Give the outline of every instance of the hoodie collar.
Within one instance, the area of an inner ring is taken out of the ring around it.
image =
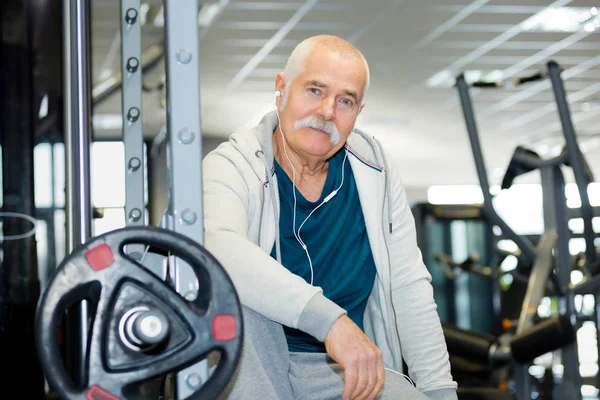
[[[349,136],[345,145],[346,149],[354,156],[364,164],[380,172],[384,172],[388,170],[388,161],[381,145],[375,137],[370,136],[358,129],[354,129]],[[266,171],[266,179],[264,183],[266,186],[274,168],[274,161],[272,141],[272,136],[279,122],[275,109],[265,115],[257,126],[252,129],[253,136],[259,147],[254,150],[254,158],[262,160],[262,166]],[[392,215],[391,202],[387,201],[387,209],[389,224],[389,232],[392,233]],[[389,177],[386,172],[385,177],[386,194],[389,195],[391,190]]]

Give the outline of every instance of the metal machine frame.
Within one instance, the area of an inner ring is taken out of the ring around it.
[[[165,22],[164,31],[167,97],[169,205],[162,226],[187,236],[202,245],[204,241],[202,197],[202,145],[200,124],[198,6],[198,0],[164,0]],[[67,220],[68,254],[78,245],[86,242],[91,236],[91,213],[89,161],[91,138],[91,89],[89,73],[90,27],[90,0],[63,0],[65,33],[64,41],[65,73],[65,88],[67,176]],[[142,70],[140,0],[121,0],[121,60],[123,139],[125,150],[126,192],[125,216],[127,226],[143,226],[146,220],[145,207],[144,151],[142,124]],[[178,372],[176,378],[177,398],[182,399],[197,391],[208,377],[208,361],[204,360]],[[85,365],[87,309],[84,301],[77,312],[71,316],[73,329],[70,333],[76,338],[77,342],[72,351],[70,368],[81,369]],[[197,289],[197,279],[181,260],[173,260],[169,268],[176,290],[185,297],[190,295],[190,289]],[[127,254],[141,261],[147,249],[136,244],[127,246]]]
[[[547,75],[551,81],[566,143],[566,147],[562,154],[549,160],[543,160],[536,155],[518,148],[511,161],[528,171],[540,168],[543,193],[543,204],[545,229],[536,249],[528,238],[514,233],[494,210],[476,123],[468,86],[463,75],[458,76],[456,82],[475,163],[484,198],[483,210],[489,219],[501,228],[503,235],[516,243],[521,252],[520,259],[532,266],[529,277],[528,285],[517,328],[517,334],[531,328],[536,311],[542,297],[548,292],[547,288],[548,278],[553,282],[553,294],[560,298],[560,314],[569,315],[573,324],[577,324],[574,303],[574,294],[591,293],[598,284],[600,277],[592,277],[584,284],[573,287],[570,280],[571,266],[572,261],[569,250],[569,241],[572,237],[568,227],[568,221],[572,214],[567,207],[565,193],[565,181],[560,167],[565,164],[572,167],[581,198],[582,205],[579,211],[584,220],[584,235],[586,246],[586,269],[595,273],[598,255],[594,246],[594,234],[592,226],[594,211],[589,202],[587,187],[591,180],[590,173],[585,168],[585,162],[577,144],[575,132],[571,120],[559,65],[553,61],[547,63],[548,71]],[[564,367],[563,381],[555,387],[555,394],[560,398],[581,399],[581,378],[576,344],[572,344],[560,350]],[[515,365],[515,374],[518,400],[529,398],[527,365]],[[496,87],[499,85],[479,85],[486,87]],[[536,79],[546,76],[542,74],[537,74]],[[600,321],[596,314],[596,326]],[[595,292],[596,300],[600,299],[599,295]],[[531,81],[523,78],[522,82]]]

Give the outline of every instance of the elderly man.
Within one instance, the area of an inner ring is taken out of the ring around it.
[[[369,83],[369,68],[362,54],[351,44],[337,37],[321,35],[306,39],[294,49],[285,68],[275,79],[275,110],[265,116],[257,127],[237,132],[204,159],[205,246],[221,262],[231,276],[244,307],[245,338],[240,366],[223,398],[236,399],[456,399],[456,384],[451,377],[448,355],[430,284],[430,277],[417,246],[414,222],[397,168],[376,139],[353,130]],[[403,376],[403,359],[416,386]]]

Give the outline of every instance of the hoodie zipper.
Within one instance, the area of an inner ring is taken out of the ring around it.
[[[281,254],[279,232],[279,215],[274,190],[274,186],[273,182],[276,177],[272,176],[264,154],[263,150],[259,149],[255,153],[256,157],[262,160],[265,168],[266,178],[266,184],[268,187],[269,193],[271,200],[274,218],[275,232],[276,258],[279,263],[281,263]],[[260,231],[259,235],[262,241],[264,240],[262,236],[263,232],[262,227],[264,223],[264,216],[261,211]],[[261,210],[265,210],[263,206],[261,206]],[[264,205],[264,198],[263,203]]]
[[[401,371],[403,367],[401,360],[402,359],[401,352],[400,337],[397,325],[395,307],[393,300],[392,287],[392,265],[388,241],[388,236],[393,232],[392,214],[388,176],[389,170],[387,161],[385,156],[381,150],[381,144],[374,136],[373,139],[379,148],[384,167],[384,203],[381,210],[382,222],[382,227],[384,243],[387,260],[388,286],[387,297],[390,307],[387,308],[388,318],[392,323],[387,327],[388,334],[390,338],[396,338],[394,348],[399,352],[400,358],[394,367]],[[385,204],[387,198],[387,221],[386,218],[386,209]]]

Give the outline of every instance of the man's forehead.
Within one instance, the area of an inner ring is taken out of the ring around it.
[[[311,81],[313,80],[325,83],[330,85],[344,80],[344,86],[359,86],[354,89],[359,89],[366,82],[366,70],[363,61],[355,57],[333,53],[325,53],[325,57],[317,57],[317,54],[313,54],[307,59],[305,67],[303,71],[300,75],[303,81]]]

